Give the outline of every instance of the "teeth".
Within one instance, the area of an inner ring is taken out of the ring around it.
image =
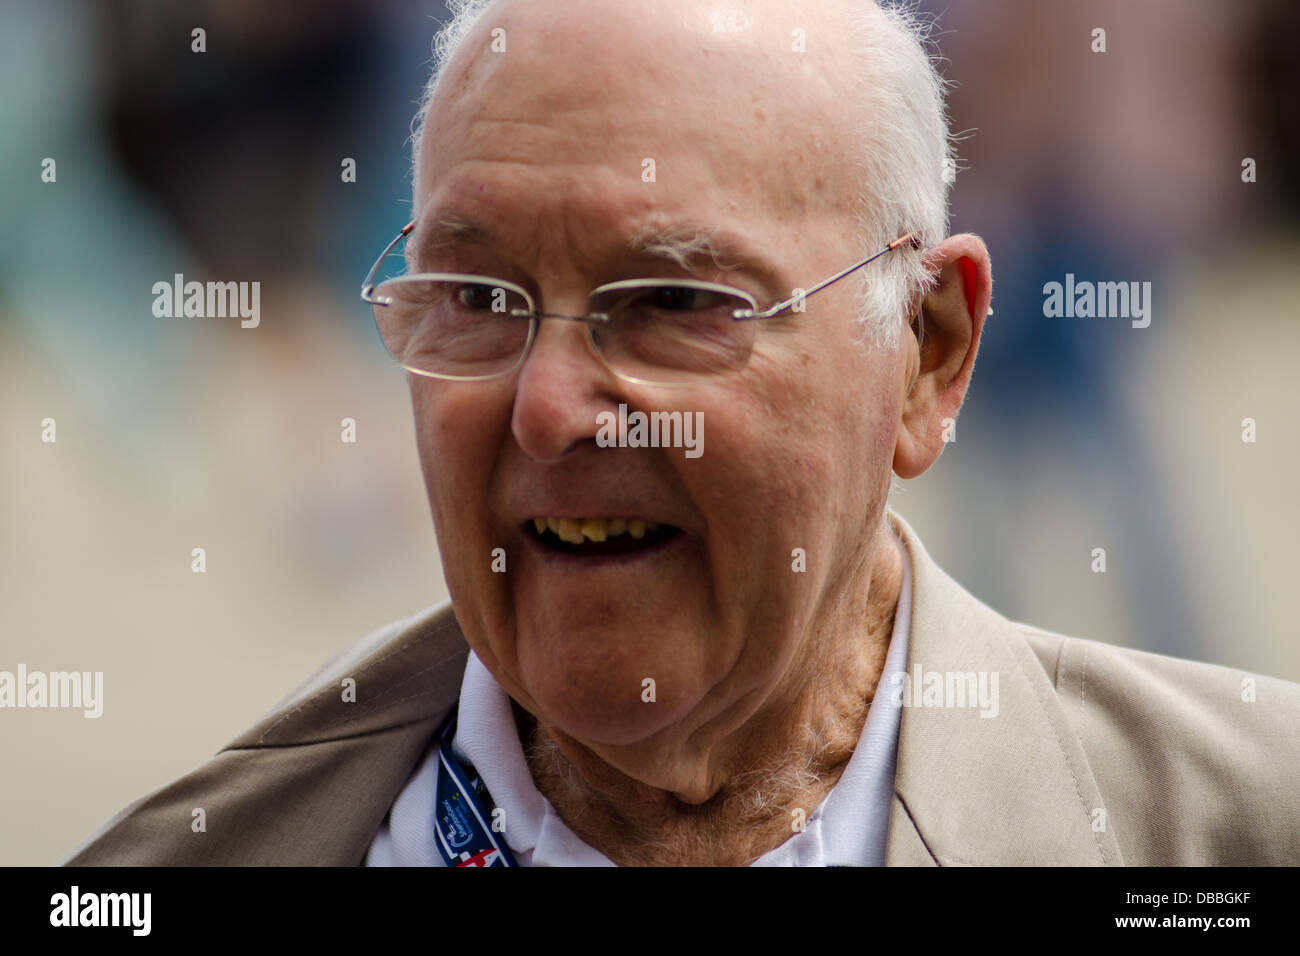
[[[538,534],[550,531],[569,544],[581,544],[585,540],[603,542],[610,538],[626,533],[639,540],[644,538],[647,532],[654,532],[661,527],[661,523],[639,519],[613,518],[590,518],[574,519],[547,517],[536,517],[531,520],[534,528]]]

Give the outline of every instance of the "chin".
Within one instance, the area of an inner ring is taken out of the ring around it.
[[[717,645],[701,636],[716,633],[694,614],[656,604],[637,608],[619,607],[623,602],[596,599],[568,609],[551,601],[532,612],[529,600],[515,604],[514,656],[517,681],[542,711],[539,716],[568,735],[595,742],[621,744],[642,740],[684,719],[725,672],[726,661],[719,660]]]
[[[611,668],[608,661],[590,660],[588,668],[554,668],[556,657],[536,668],[529,670],[525,658],[520,661],[528,677],[523,683],[524,689],[540,709],[539,717],[554,728],[582,742],[615,746],[630,745],[646,740],[683,720],[698,701],[706,688],[697,688],[670,674],[666,663],[653,687],[654,699],[649,701],[650,689],[642,683],[649,675],[641,669]],[[674,694],[667,691],[672,687],[678,688]]]

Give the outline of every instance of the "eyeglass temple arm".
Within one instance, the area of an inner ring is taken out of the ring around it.
[[[383,250],[370,269],[363,281],[361,292],[362,300],[372,304],[380,304],[387,305],[388,302],[375,299],[372,295],[374,288],[373,282],[376,274],[384,260],[401,240],[410,234],[416,224],[413,219],[405,225],[388,245]]]
[[[863,260],[847,268],[800,294],[778,303],[764,311],[746,315],[738,314],[738,317],[747,320],[770,318],[844,277],[905,244],[917,249],[921,248],[921,238],[917,232],[909,232],[891,241],[886,247]]]

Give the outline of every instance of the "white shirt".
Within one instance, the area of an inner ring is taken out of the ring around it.
[[[804,829],[754,862],[754,866],[879,866],[884,864],[888,823],[893,794],[901,707],[892,706],[894,674],[905,673],[910,632],[911,562],[906,547],[899,544],[903,559],[903,579],[884,671],[857,746],[836,786],[806,821]],[[612,861],[574,834],[534,784],[517,733],[509,697],[474,653],[470,652],[463,681],[453,749],[459,760],[477,769],[496,806],[505,810],[505,835],[519,866],[614,866]],[[444,866],[434,833],[435,784],[438,763],[436,736],[420,767],[395,800],[387,820],[376,835],[367,853],[366,866]]]

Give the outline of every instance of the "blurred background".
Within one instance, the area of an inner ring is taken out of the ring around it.
[[[388,0],[167,2],[160,0],[8,0],[0,10],[0,547],[0,669],[104,671],[104,716],[88,721],[79,711],[0,709],[0,864],[53,864],[127,803],[194,768],[261,716],[330,655],[368,632],[446,595],[418,467],[405,377],[388,360],[356,291],[368,265],[409,214],[409,132],[442,4]],[[1293,583],[1300,512],[1291,477],[1300,465],[1300,398],[1292,365],[1300,353],[1297,68],[1300,9],[1288,0],[1092,0],[1066,5],[1017,0],[935,3],[954,131],[963,132],[951,230],[981,234],[994,260],[994,303],[957,438],[930,473],[906,484],[893,501],[947,572],[1001,613],[1053,630],[1300,681]],[[155,319],[152,286],[180,272],[188,279],[261,281],[261,327],[242,330],[238,319]],[[1043,284],[1076,278],[1152,282],[1152,322],[1043,317]],[[341,419],[356,419],[357,443],[341,442]],[[207,573],[191,573],[194,547],[206,549]],[[206,53],[191,52],[193,27],[206,30]],[[1091,52],[1093,28],[1106,29],[1106,53]],[[43,419],[56,420],[57,443],[41,442]],[[1258,182],[1242,183],[1244,158],[1256,160]],[[1242,419],[1256,420],[1257,442],[1242,442]],[[1107,573],[1093,573],[1093,548],[1105,548]],[[56,182],[41,180],[44,158],[56,160]],[[341,181],[344,159],[356,160],[356,182]]]

